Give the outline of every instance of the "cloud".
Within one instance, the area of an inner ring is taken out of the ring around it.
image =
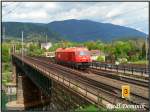
[[[143,29],[139,27],[140,28],[136,28],[136,30],[143,32],[145,30]]]
[[[113,10],[106,14],[107,19],[108,18],[112,18],[121,14],[121,11],[118,9],[114,9],[116,10]]]
[[[47,18],[48,17],[47,13],[43,10],[41,10],[37,12],[35,11],[36,12],[22,13],[15,13],[11,16],[14,18],[18,18],[22,19],[26,18],[35,19],[42,18],[40,19]]]
[[[127,20],[121,19],[114,19],[110,22],[117,25],[126,25],[127,22],[128,24]]]
[[[5,3],[1,5],[5,5],[8,7],[3,7],[2,12],[3,15],[7,15],[8,16],[3,16],[2,15],[2,20],[4,21],[8,21],[29,22],[35,22],[46,23],[54,21],[69,19],[89,19],[95,21],[102,22],[106,22],[114,24],[122,25],[131,27],[144,29],[144,32],[148,32],[147,23],[148,25],[148,3],[144,2],[72,2],[23,2],[5,2]],[[147,22],[143,22],[141,26],[139,28],[138,24],[143,20]],[[8,15],[7,13],[15,8],[16,7],[18,7],[9,14]]]

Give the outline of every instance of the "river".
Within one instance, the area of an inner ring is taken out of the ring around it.
[[[2,97],[1,104],[2,102],[1,106],[2,104],[2,109],[3,111],[7,110],[6,105],[7,102],[14,100],[16,100],[16,95],[10,95],[12,96],[8,95],[5,95],[7,94],[3,91],[1,92],[2,96],[1,94]]]

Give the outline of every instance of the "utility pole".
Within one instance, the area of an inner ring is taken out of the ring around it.
[[[23,34],[24,32],[22,30],[22,60],[23,60]],[[22,61],[22,62],[23,62],[23,61]]]
[[[146,39],[145,43],[146,55],[146,63],[148,61],[147,58],[147,36]]]
[[[47,33],[46,35],[46,44],[47,42]]]
[[[3,43],[5,39],[5,27],[3,27]]]
[[[145,43],[146,55],[146,70],[148,73],[148,37],[146,37]],[[147,73],[147,75],[148,75],[148,74]]]

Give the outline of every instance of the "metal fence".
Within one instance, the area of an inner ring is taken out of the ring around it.
[[[113,70],[115,70],[117,72],[122,71],[125,75],[125,73],[129,73],[129,71],[132,75],[136,73],[140,73],[142,75],[147,74],[148,75],[149,74],[149,70],[148,66],[146,67],[147,66],[143,67],[139,67],[138,65],[138,67],[130,65],[122,65],[124,64],[120,65],[112,64],[104,63],[96,62],[92,62],[91,66],[97,68],[98,69],[102,69],[102,68],[106,70],[108,69]]]

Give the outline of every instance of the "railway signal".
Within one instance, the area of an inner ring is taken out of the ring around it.
[[[126,99],[130,98],[130,86],[128,85],[123,85],[122,88],[122,98],[128,98]]]

